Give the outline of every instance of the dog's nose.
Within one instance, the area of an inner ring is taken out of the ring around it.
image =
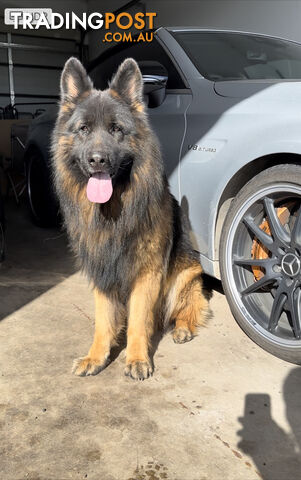
[[[93,153],[89,159],[88,161],[90,165],[95,166],[100,166],[105,164],[106,162],[106,158],[97,153]]]

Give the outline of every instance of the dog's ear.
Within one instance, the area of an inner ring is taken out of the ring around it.
[[[135,107],[133,108],[141,109],[143,105],[143,80],[141,72],[137,63],[134,59],[128,58],[120,65],[110,84],[110,89],[113,95],[116,94],[129,105]]]
[[[80,97],[83,93],[88,92],[93,88],[93,84],[81,62],[75,57],[70,57],[67,61],[64,67],[61,77],[61,97],[62,101],[68,100],[75,101]]]

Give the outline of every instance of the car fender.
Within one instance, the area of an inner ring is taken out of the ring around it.
[[[212,267],[212,262],[218,262],[218,255],[216,251],[215,234],[218,207],[223,194],[229,182],[241,169],[255,160],[266,156],[280,153],[301,155],[301,142],[300,135],[301,123],[300,112],[292,111],[280,118],[270,113],[260,117],[255,113],[249,113],[247,118],[242,112],[230,108],[229,110],[220,116],[206,134],[194,142],[188,136],[183,146],[180,168],[180,197],[189,217],[191,226],[191,235],[195,248],[199,250],[206,264],[207,258],[210,265],[204,266],[204,270],[215,276],[219,277],[218,266]]]

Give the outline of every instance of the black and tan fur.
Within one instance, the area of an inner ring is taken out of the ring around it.
[[[150,127],[143,103],[143,84],[140,71],[135,61],[127,58],[120,67],[106,91],[97,91],[78,60],[72,58],[66,63],[61,80],[61,102],[52,142],[55,183],[71,246],[79,261],[81,268],[94,286],[96,312],[94,341],[86,357],[75,360],[74,371],[77,375],[94,375],[108,364],[111,347],[117,343],[120,331],[127,325],[127,344],[125,373],[135,379],[145,379],[153,372],[149,355],[150,340],[159,323],[174,325],[173,338],[175,342],[182,343],[192,339],[198,326],[202,325],[207,309],[207,302],[202,294],[201,267],[197,255],[192,248],[182,219],[179,205],[170,193],[157,140]],[[114,189],[111,199],[105,204],[90,203],[86,195],[86,186],[91,172],[90,157],[96,150],[106,161],[105,167],[112,177]]]

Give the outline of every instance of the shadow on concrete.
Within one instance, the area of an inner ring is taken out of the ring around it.
[[[237,432],[241,439],[237,446],[241,451],[250,456],[253,460],[258,472],[264,480],[298,480],[301,476],[301,368],[295,368],[289,374],[284,383],[283,390],[286,412],[286,416],[291,429],[289,433],[282,429],[272,418],[272,408],[270,395],[264,394],[246,394],[245,403],[244,416],[238,419],[243,428]]]
[[[42,294],[46,291],[62,281],[75,272],[75,262],[68,248],[65,235],[57,229],[44,229],[34,226],[31,222],[25,205],[16,205],[14,199],[9,198],[6,203],[6,227],[5,238],[6,250],[5,261],[0,264],[0,320],[12,313]]]

